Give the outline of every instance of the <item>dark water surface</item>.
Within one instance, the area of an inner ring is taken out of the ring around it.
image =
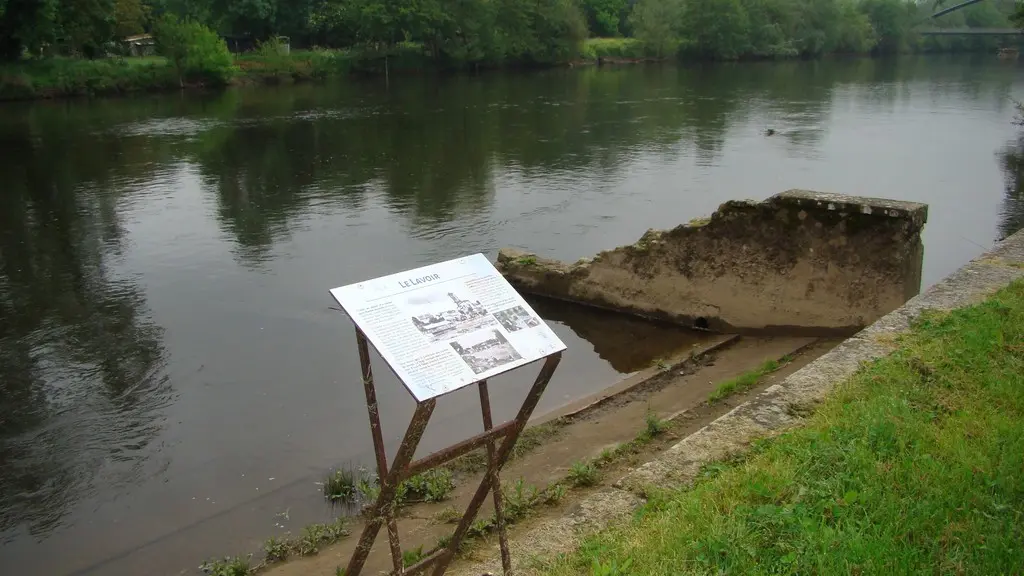
[[[1019,181],[1004,172],[1021,166],[1011,97],[1024,95],[1020,67],[987,57],[572,70],[435,79],[394,77],[389,88],[378,82],[122,99],[0,105],[0,573],[138,575],[191,571],[205,556],[253,552],[263,538],[327,517],[314,484],[330,465],[368,463],[370,444],[351,326],[330,306],[330,287],[479,251],[491,256],[507,244],[570,260],[637,239],[647,228],[672,226],[709,213],[724,200],[765,197],[791,187],[928,202],[924,283],[934,283],[1022,222]],[[544,310],[570,349],[539,411],[546,411],[598,390],[671,349],[688,347],[690,334],[626,322],[597,328],[593,316],[555,307]],[[465,390],[441,401],[425,441],[427,450],[480,430],[475,391]],[[391,378],[378,384],[388,437],[393,443],[412,411],[412,400]],[[491,385],[500,419],[515,409],[535,368]]]

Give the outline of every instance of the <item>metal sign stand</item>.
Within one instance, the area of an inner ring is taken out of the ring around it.
[[[389,467],[383,440],[370,360],[368,339],[357,326],[356,332],[359,355],[380,484],[380,494],[368,514],[368,519],[345,573],[349,576],[359,576],[382,525],[386,521],[395,576],[421,573],[432,567],[434,576],[443,575],[459,548],[488,493],[492,491],[504,574],[511,575],[511,560],[508,547],[499,472],[508,459],[517,440],[527,423],[561,358],[561,351],[545,356],[543,366],[516,416],[511,420],[495,427],[493,423],[486,379],[478,381],[484,432],[417,460],[412,459],[436,404],[436,397],[418,402],[401,444]],[[404,567],[397,525],[395,494],[400,483],[407,478],[450,461],[483,446],[487,446],[488,463],[486,472],[447,547],[438,549],[412,566]],[[495,442],[503,438],[499,448]]]

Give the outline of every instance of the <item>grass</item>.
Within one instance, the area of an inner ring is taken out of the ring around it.
[[[838,388],[800,428],[758,443],[744,457],[708,467],[692,488],[655,494],[632,521],[587,538],[578,550],[555,561],[544,573],[555,576],[585,572],[647,574],[933,574],[1014,574],[1024,566],[1024,429],[1024,285],[1018,282],[978,306],[920,319],[892,355],[867,366]]]
[[[717,387],[709,396],[708,401],[714,403],[722,400],[734,394],[743,392],[758,385],[765,376],[774,372],[792,360],[789,356],[785,356],[779,360],[768,360],[763,363],[757,368],[720,384]]]
[[[516,261],[518,265],[525,266],[532,266],[536,264],[537,260],[535,256],[520,256]]]
[[[530,510],[536,506],[541,500],[540,491],[534,486],[526,484],[523,478],[518,478],[510,487],[506,486],[502,492],[503,510],[506,519],[510,524],[526,516]]]
[[[582,59],[595,60],[599,58],[641,59],[646,56],[643,43],[633,38],[592,38],[585,40],[581,54]]]
[[[463,514],[461,511],[453,506],[449,506],[434,514],[431,518],[431,521],[436,524],[450,524],[458,522]]]
[[[402,559],[404,567],[408,567],[413,565],[422,560],[425,555],[422,544],[418,547],[402,551]]]
[[[593,462],[577,461],[572,464],[567,475],[567,480],[575,487],[587,487],[595,485],[598,481],[600,476],[599,470]]]
[[[291,541],[286,538],[278,538],[270,537],[264,544],[265,559],[269,563],[279,562],[284,560],[291,555],[293,546]]]
[[[316,554],[325,546],[338,541],[349,535],[346,518],[340,517],[331,523],[321,524],[312,524],[305,527],[299,538],[283,537],[272,537],[265,541],[263,546],[264,556],[264,564],[270,564],[283,561],[292,556],[307,556]],[[251,571],[255,571],[263,567],[263,564],[252,567]]]
[[[398,493],[400,502],[406,503],[419,502],[440,502],[449,499],[451,494],[455,487],[451,470],[442,467],[429,470],[411,477],[404,481],[399,487]]]
[[[200,570],[205,574],[212,576],[246,576],[250,571],[250,557],[226,557],[222,559],[217,559],[206,562],[200,566]]]
[[[334,502],[349,503],[355,500],[358,493],[357,488],[358,476],[357,472],[349,468],[340,468],[329,471],[324,481],[322,488],[325,499]]]
[[[114,57],[91,60],[78,58],[54,57],[43,59],[28,59],[0,65],[0,101],[75,96],[113,95],[152,91],[180,90],[179,78],[167,59],[161,56],[139,57]],[[237,82],[274,84],[285,82],[299,82],[347,75],[351,70],[355,57],[351,52],[342,50],[295,51],[284,55],[269,45],[267,48],[235,56],[234,63],[238,69]]]
[[[668,428],[669,424],[667,421],[659,419],[650,409],[645,416],[645,427],[640,433],[637,438],[640,442],[645,443],[661,435]]]
[[[178,77],[165,60],[126,58],[113,58],[90,60],[60,57],[38,60],[26,60],[0,65],[0,100],[11,100],[99,94],[116,94],[156,90],[165,90],[179,87]]]

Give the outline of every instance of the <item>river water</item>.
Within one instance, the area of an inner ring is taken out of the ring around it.
[[[328,288],[477,251],[493,257],[500,246],[517,246],[571,261],[636,239],[649,227],[669,227],[709,213],[726,199],[761,198],[792,187],[928,202],[924,284],[934,283],[1020,224],[1022,211],[1015,181],[1002,171],[1018,140],[1011,97],[1024,94],[1020,65],[986,56],[605,69],[573,69],[446,78],[393,77],[389,86],[377,81],[118,99],[5,104],[0,111],[0,574],[173,574],[192,570],[205,557],[254,551],[262,539],[328,516],[314,484],[330,466],[372,462],[351,325],[330,307]],[[609,318],[605,332],[592,316],[554,306],[545,313],[570,349],[539,411],[563,405],[694,341],[688,333]],[[425,442],[428,450],[480,430],[475,391],[441,400]],[[392,446],[412,411],[412,401],[393,379],[383,377],[378,386],[387,436]],[[531,374],[521,374],[491,386],[500,419],[516,408]]]

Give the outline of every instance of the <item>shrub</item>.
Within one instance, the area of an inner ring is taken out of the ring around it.
[[[164,15],[153,29],[158,52],[168,58],[178,75],[180,85],[187,81],[213,85],[225,85],[236,72],[231,55],[225,43],[215,32],[196,22],[182,21],[171,15]]]
[[[573,463],[569,471],[567,478],[572,485],[576,487],[586,487],[595,485],[598,481],[599,477],[599,473],[595,465],[591,463],[582,461],[578,461]]]

